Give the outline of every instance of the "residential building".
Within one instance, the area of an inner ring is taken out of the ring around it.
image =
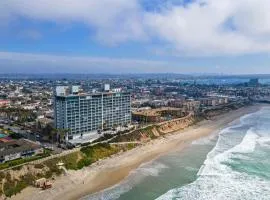
[[[43,152],[43,148],[39,145],[31,141],[23,139],[19,139],[21,140],[14,140],[8,141],[8,140],[4,142],[0,142],[0,163],[2,163],[13,160],[23,158],[29,157],[38,154],[42,154]]]
[[[133,120],[137,121],[138,122],[152,123],[170,120],[174,118],[179,118],[185,116],[186,114],[181,108],[165,107],[161,107],[163,108],[151,109],[137,109],[134,111],[132,113]]]
[[[64,129],[68,130],[65,139],[70,140],[81,137],[85,134],[94,134],[100,130],[104,130],[121,126],[127,125],[131,123],[131,95],[127,92],[123,92],[119,89],[112,90],[104,92],[86,93],[79,93],[77,87],[75,94],[73,90],[74,87],[71,88],[63,86],[56,87],[55,100],[55,124],[56,128],[60,129]],[[110,87],[107,85],[106,89]]]

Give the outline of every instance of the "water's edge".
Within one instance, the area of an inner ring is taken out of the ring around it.
[[[265,108],[258,112],[246,115],[228,125],[228,127],[219,132],[195,141],[183,150],[170,153],[150,162],[143,164],[137,169],[131,172],[129,176],[119,184],[98,193],[82,198],[83,200],[94,199],[117,199],[122,200],[143,199],[141,200],[156,199],[160,200],[167,199],[201,199],[244,199],[239,196],[230,197],[231,192],[235,190],[242,191],[241,196],[246,195],[248,200],[254,197],[244,193],[248,190],[244,188],[233,188],[232,185],[235,185],[235,178],[241,186],[241,181],[247,181],[246,176],[244,180],[231,174],[231,168],[241,168],[237,163],[240,159],[244,159],[243,154],[254,152],[258,143],[266,145],[268,135],[261,137],[260,134],[254,133],[254,128],[266,125],[270,131],[270,124],[267,124],[270,118],[270,108]],[[264,191],[268,181],[257,182]],[[257,196],[256,199],[264,199]],[[207,188],[212,186],[213,190]],[[229,164],[237,164],[232,166]],[[222,193],[223,189],[226,192]],[[232,181],[229,183],[226,181]],[[235,163],[231,162],[238,161]]]

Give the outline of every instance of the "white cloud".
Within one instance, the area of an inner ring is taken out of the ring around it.
[[[0,67],[1,65],[0,73],[3,73],[5,71],[5,67],[7,67],[7,71],[16,71],[17,73],[28,72],[37,73],[35,72],[50,73],[102,73],[111,72],[115,73],[146,72],[152,72],[154,71],[159,72],[163,71],[164,67],[168,66],[168,63],[164,61],[157,61],[134,59],[110,58],[102,57],[62,56],[51,55],[41,54],[19,53],[9,52],[0,52]],[[9,63],[6,66],[5,63]]]
[[[145,10],[142,4],[145,4],[145,0],[22,0],[9,0],[0,2],[0,20],[2,23],[8,19],[22,17],[32,20],[46,21],[58,23],[59,25],[69,23],[83,23],[90,27],[95,29],[95,36],[100,42],[108,44],[116,44],[128,41],[136,41],[161,40],[165,46],[169,46],[174,55],[204,56],[219,55],[231,55],[270,52],[270,0],[198,0],[183,6],[182,1],[177,4],[175,0],[154,1],[161,5],[156,5],[156,9]],[[162,50],[155,50],[159,52]]]
[[[0,2],[0,13],[3,12],[3,19],[4,21],[7,15],[14,18],[19,17],[23,17],[32,20],[48,21],[58,23],[83,23],[96,29],[97,38],[102,42],[107,43],[116,43],[128,40],[140,40],[145,38],[145,34],[142,26],[141,25],[141,17],[140,6],[136,0],[63,0],[9,0]],[[0,21],[1,19],[1,13],[0,15]]]
[[[221,59],[214,59],[210,57],[196,58],[186,58],[175,61],[170,60],[164,61],[137,59],[110,58],[106,57],[100,57],[80,56],[68,55],[64,56],[60,55],[40,54],[6,52],[5,52],[0,52],[0,74],[7,73],[65,73],[89,74],[104,73],[111,73],[115,74],[128,73],[186,73],[209,73],[242,74],[270,73],[269,62],[269,58],[261,59],[257,57],[250,60],[242,59],[238,57],[230,57]]]
[[[173,45],[178,52],[188,55],[213,55],[236,54],[270,52],[270,36],[266,36],[270,30],[270,0],[205,0],[205,1],[200,1],[190,4],[186,7],[179,6],[175,6],[170,9],[165,9],[160,13],[148,13],[146,19],[147,26],[151,27],[151,33],[163,40]],[[230,24],[226,24],[226,22],[230,22]],[[204,2],[203,6],[200,5]]]

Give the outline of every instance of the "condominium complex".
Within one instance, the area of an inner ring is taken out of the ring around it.
[[[96,92],[88,94],[84,93],[80,90],[78,86],[67,87],[65,86],[60,86],[56,87],[55,96],[55,122],[56,128],[60,129],[64,129],[68,130],[66,140],[71,140],[82,136],[88,133],[95,133],[99,130],[114,128],[118,126],[122,126],[127,125],[131,123],[131,97],[130,93],[123,92],[119,89],[110,90],[107,84],[104,92]]]

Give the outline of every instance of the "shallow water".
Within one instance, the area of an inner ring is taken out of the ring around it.
[[[214,135],[194,141],[191,145],[180,151],[176,151],[163,156],[156,160],[142,165],[131,173],[126,179],[119,184],[106,190],[93,195],[88,196],[82,199],[93,199],[144,200],[152,199],[163,200],[169,199],[198,200],[202,200],[206,199],[211,200],[227,200],[225,199],[240,200],[244,199],[251,200],[270,200],[270,108],[265,108],[255,113],[247,115],[220,132],[218,135]]]

